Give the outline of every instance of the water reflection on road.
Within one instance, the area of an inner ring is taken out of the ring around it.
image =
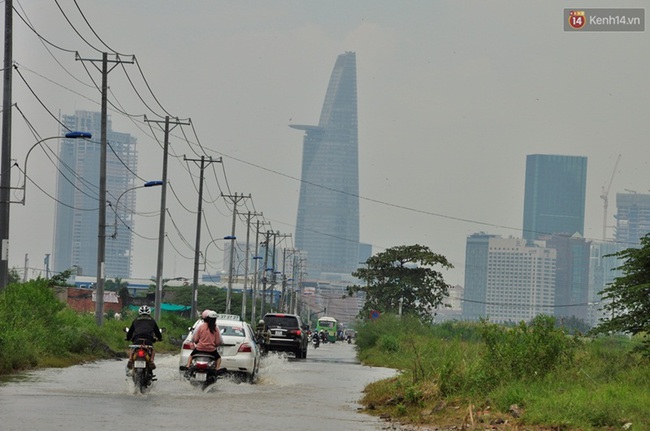
[[[317,349],[310,348],[307,360],[294,360],[281,355],[273,354],[264,359],[257,384],[252,385],[224,379],[205,392],[193,387],[181,378],[178,372],[178,355],[158,355],[156,372],[158,380],[145,395],[137,394],[124,373],[125,361],[109,360],[62,369],[40,370],[23,375],[21,380],[0,385],[0,430],[73,430],[85,428],[96,430],[123,430],[141,426],[153,429],[174,430],[210,427],[214,429],[243,430],[375,430],[383,428],[378,419],[357,412],[361,391],[366,384],[393,375],[394,370],[360,366],[354,358],[354,345],[337,343],[322,345]]]

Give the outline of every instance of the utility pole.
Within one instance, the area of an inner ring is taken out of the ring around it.
[[[13,0],[5,0],[5,13],[4,48],[3,91],[2,132],[2,158],[0,162],[0,274],[0,291],[8,285],[9,265],[9,230],[10,208],[11,167],[12,105],[13,39]]]
[[[271,299],[271,304],[275,303],[274,302],[274,298],[275,286],[277,285],[276,264],[276,249],[277,237],[280,237],[282,241],[282,239],[293,236],[290,234],[282,234],[278,231],[274,233],[273,248],[273,260],[272,264],[273,268],[272,273]],[[278,302],[277,307],[280,308],[280,298],[278,298]]]
[[[245,259],[244,282],[242,296],[242,302],[241,317],[242,321],[246,321],[246,299],[248,283],[249,256],[250,229],[251,216],[255,216],[262,215],[261,213],[259,214],[248,211],[247,214],[247,221],[246,225],[247,227],[246,236]],[[253,309],[255,308],[255,304],[253,302]],[[254,323],[252,320],[251,322],[253,325]]]
[[[230,238],[230,256],[229,269],[228,284],[226,302],[226,314],[230,314],[231,306],[231,301],[234,267],[234,246],[236,238],[235,233],[237,206],[240,201],[246,198],[251,198],[251,195],[245,196],[243,194],[239,195],[236,192],[235,195],[225,195],[221,193],[222,197],[231,199],[233,203],[233,211],[232,226]]]
[[[98,326],[103,326],[104,298],[105,258],[106,226],[107,164],[107,103],[108,75],[119,63],[135,63],[133,58],[129,61],[121,60],[119,55],[115,54],[115,60],[109,60],[106,51],[102,55],[102,59],[85,59],[80,57],[78,51],[75,54],[75,60],[80,61],[88,61],[96,67],[95,62],[101,62],[102,66],[100,70],[102,77],[101,102],[101,131],[100,154],[99,185],[98,247],[97,248],[97,263],[96,298],[96,321]],[[109,62],[114,64],[109,70],[108,66]]]
[[[162,184],[159,223],[158,246],[155,297],[154,318],[158,321],[161,316],[163,273],[164,247],[165,237],[166,207],[167,178],[169,137],[170,130],[170,117],[166,116],[164,122],[159,120],[149,120],[145,117],[144,121],[157,124],[164,123],[164,137],[163,154],[162,177]],[[176,119],[173,123],[174,127],[181,125],[189,125],[189,123],[184,123]]]
[[[268,231],[265,234],[265,242],[264,240],[265,247],[265,251],[264,264],[263,271],[264,275],[262,279],[262,291],[261,312],[261,316],[265,316],[266,292],[266,286],[268,279],[267,280],[268,262],[268,256],[269,240],[270,236],[274,232],[266,230]]]
[[[184,161],[188,161],[199,162],[200,172],[199,191],[197,215],[197,225],[196,232],[195,253],[192,293],[191,314],[191,318],[195,318],[197,314],[198,284],[199,259],[200,251],[200,241],[201,227],[202,207],[203,183],[204,179],[204,170],[206,166],[206,163],[210,164],[214,162],[219,163],[223,162],[221,157],[214,160],[210,156],[207,161],[204,155],[199,159],[187,159],[184,155]]]
[[[256,324],[256,309],[257,305],[258,277],[259,272],[258,267],[258,263],[261,258],[258,254],[259,252],[259,244],[260,224],[266,224],[266,222],[262,222],[259,220],[257,220],[256,227],[255,252],[253,259],[255,260],[254,271],[253,290],[252,301],[251,324]],[[261,316],[259,317],[263,317],[263,310],[261,310]]]

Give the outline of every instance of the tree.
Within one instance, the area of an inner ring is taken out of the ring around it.
[[[601,292],[601,298],[605,305],[601,308],[608,312],[608,317],[604,318],[598,326],[593,329],[593,333],[599,333],[622,332],[634,335],[643,334],[645,339],[644,344],[644,352],[650,356],[650,340],[646,337],[650,329],[650,232],[640,239],[641,243],[641,248],[629,248],[611,255],[625,261],[622,265],[616,269],[622,271],[622,276],[618,277]]]
[[[432,267],[439,264],[446,269],[454,268],[452,264],[448,262],[445,256],[433,253],[427,246],[416,245],[398,246],[390,248],[369,258],[366,262],[366,267],[357,269],[352,275],[366,282],[365,286],[355,285],[346,287],[349,297],[361,291],[366,293],[365,303],[360,313],[366,316],[373,310],[397,313],[401,308],[402,314],[414,314],[424,321],[431,321],[434,314],[434,310],[440,306],[444,298],[448,296],[449,286],[444,280],[442,274]]]
[[[16,283],[22,281],[22,278],[15,267],[9,270],[8,279],[8,284]]]
[[[48,286],[53,287],[73,287],[67,280],[77,271],[74,269],[68,269],[52,276],[47,282]]]

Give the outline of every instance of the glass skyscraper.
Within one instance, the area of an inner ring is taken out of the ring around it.
[[[310,278],[319,278],[322,273],[351,273],[357,268],[359,260],[359,204],[357,104],[356,65],[355,53],[347,52],[338,56],[330,78],[318,125],[291,125],[290,127],[304,131],[301,183],[295,237],[296,247],[307,254],[307,271]]]
[[[632,193],[616,193],[617,214],[615,215],[616,220],[615,241],[623,245],[627,248],[635,247],[639,247],[641,238],[650,232],[650,194]]]
[[[577,233],[584,237],[584,224],[586,189],[587,157],[577,156],[546,155],[535,154],[526,156],[526,174],[524,204],[523,238],[529,241],[537,239],[542,235],[561,234],[572,236]]]
[[[55,213],[53,268],[56,273],[69,269],[76,269],[79,275],[95,275],[97,271],[99,189],[101,112],[76,111],[74,115],[63,115],[61,121],[64,126],[63,134],[69,130],[91,132],[92,140],[62,139],[59,150],[59,172],[57,180],[57,201]],[[106,175],[108,207],[106,213],[106,237],[105,272],[106,278],[127,278],[131,276],[135,197],[135,191],[126,191],[132,188],[137,165],[136,139],[129,134],[112,131],[110,117],[107,121],[107,139],[108,145]]]

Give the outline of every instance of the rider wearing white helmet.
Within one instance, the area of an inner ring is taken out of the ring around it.
[[[162,341],[162,334],[155,320],[151,315],[151,307],[144,305],[139,308],[139,316],[134,319],[126,335],[126,340],[144,344],[151,345],[156,341]],[[126,367],[132,368],[132,360],[130,360]],[[156,369],[152,357],[152,368]]]

